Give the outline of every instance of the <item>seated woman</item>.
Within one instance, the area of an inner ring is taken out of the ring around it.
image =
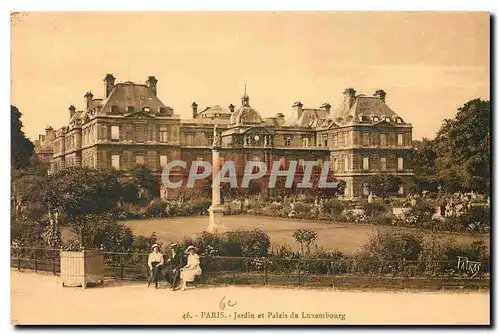
[[[180,277],[181,279],[181,290],[186,290],[186,283],[194,281],[195,277],[201,275],[202,271],[200,265],[200,260],[198,255],[196,254],[195,247],[191,245],[186,249],[186,253],[188,253],[187,265],[181,269]]]
[[[159,249],[159,245],[155,243],[152,247],[153,251],[149,254],[148,259],[148,266],[150,270],[150,277],[148,281],[148,287],[150,286],[153,280],[155,284],[155,288],[158,289],[158,283],[161,277],[161,267],[164,263],[164,259],[162,254],[160,253]]]

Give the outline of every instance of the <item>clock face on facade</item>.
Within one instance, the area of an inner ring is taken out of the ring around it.
[[[259,141],[260,137],[257,133],[254,137],[255,142],[256,141]]]

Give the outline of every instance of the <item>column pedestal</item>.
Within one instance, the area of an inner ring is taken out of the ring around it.
[[[223,216],[224,206],[220,204],[216,204],[218,205],[213,205],[208,209],[209,213],[209,224],[207,230],[208,232],[213,233],[221,233],[224,231],[224,227],[222,222]]]

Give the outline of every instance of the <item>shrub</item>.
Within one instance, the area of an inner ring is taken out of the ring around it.
[[[192,244],[198,248],[200,254],[205,255],[215,256],[219,255],[224,256],[228,256],[225,251],[226,242],[224,236],[216,233],[211,233],[205,231],[200,234]],[[185,241],[185,248],[190,243]]]
[[[466,229],[471,231],[480,232],[489,232],[490,224],[491,213],[489,207],[472,207],[461,217],[466,225]]]
[[[377,203],[369,203],[367,202],[363,204],[364,214],[369,217],[374,218],[378,218],[386,214],[388,211],[387,207],[383,204]]]
[[[293,204],[293,210],[297,213],[297,217],[302,218],[306,218],[310,211],[312,206],[304,203],[302,202],[296,202],[294,203]]]
[[[378,233],[371,235],[368,242],[362,247],[362,251],[378,259],[391,261],[412,260],[417,260],[419,255],[422,250],[422,239],[411,234],[395,232],[396,233],[391,232],[389,233]]]
[[[132,248],[134,252],[143,253],[149,253],[151,250],[151,246],[159,241],[156,240],[158,239],[154,231],[150,236],[146,236],[140,235],[134,237],[132,245]]]
[[[146,208],[146,215],[149,217],[159,217],[166,216],[166,212],[165,211],[167,204],[167,203],[159,199],[153,199]]]
[[[345,205],[344,203],[336,199],[328,199],[323,203],[322,208],[324,214],[333,216],[337,216],[341,215],[346,206]]]
[[[268,234],[259,229],[247,230],[240,229],[233,231],[227,232],[227,242],[226,251],[229,256],[258,257],[263,257],[267,256],[270,245],[270,238]]]
[[[432,217],[435,212],[435,208],[431,204],[424,202],[418,202],[415,206],[411,207],[409,211],[405,215],[405,219],[408,225],[412,227],[417,227],[422,228],[432,221]]]
[[[206,215],[208,212],[208,210],[211,205],[211,199],[205,198],[199,198],[191,200],[187,204],[188,214],[191,215]]]
[[[83,236],[83,245],[87,248],[102,248],[106,251],[117,252],[124,252],[131,249],[133,241],[133,234],[130,228],[122,223],[117,223],[112,216],[104,214],[90,214],[83,217],[79,223],[83,228],[83,232],[77,230],[75,226],[72,227],[73,232],[82,239]]]

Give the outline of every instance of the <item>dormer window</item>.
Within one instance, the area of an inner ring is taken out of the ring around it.
[[[377,116],[373,116],[373,121],[376,122],[380,121],[379,117]]]
[[[118,114],[118,106],[111,106],[111,113],[114,114]]]
[[[127,112],[130,113],[134,112],[134,107],[132,106],[128,106],[127,108]]]
[[[391,118],[389,117],[385,117],[385,121],[387,122],[391,122]]]
[[[150,113],[149,112],[151,111],[149,107],[145,107],[143,108],[144,112]]]
[[[403,120],[399,117],[396,118],[396,123],[400,123],[399,124],[403,123]]]
[[[160,107],[159,109],[159,113],[163,115],[164,114],[166,114],[166,108],[164,107]]]

